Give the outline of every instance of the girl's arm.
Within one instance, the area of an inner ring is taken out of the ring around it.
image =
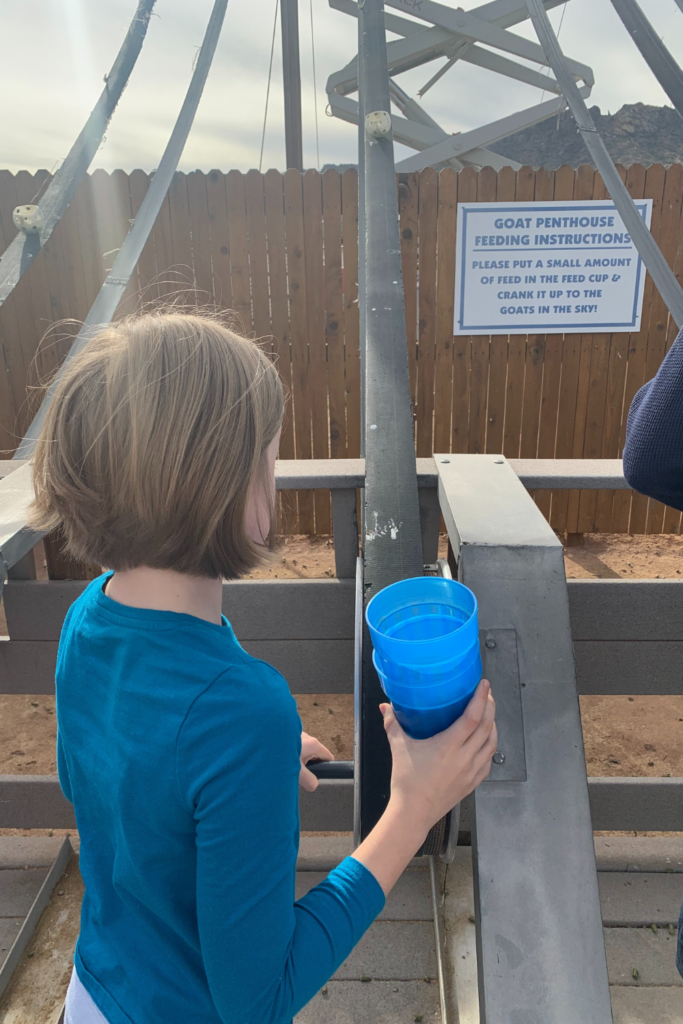
[[[433,741],[414,741],[405,736],[387,707],[385,721],[394,759],[391,800],[387,811],[368,839],[298,903],[293,900],[298,834],[299,721],[295,705],[278,673],[262,664],[248,667],[243,681],[231,670],[229,682],[230,700],[226,701],[226,688],[218,679],[196,703],[181,732],[178,748],[179,791],[196,820],[198,938],[214,1002],[225,1024],[287,1024],[338,969],[382,908],[385,896],[409,862],[433,824],[486,774],[495,745],[492,701],[487,704],[488,688],[483,683],[465,716]],[[235,697],[244,692],[244,711],[236,715]],[[264,694],[261,708],[253,708],[253,692]],[[226,720],[232,724],[226,743]]]

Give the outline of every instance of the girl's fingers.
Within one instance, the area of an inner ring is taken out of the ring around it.
[[[384,703],[379,705],[379,709],[383,717],[385,732],[389,735],[389,731],[394,724],[397,724],[397,720],[393,708],[390,704]]]
[[[316,777],[310,770],[303,766],[300,771],[299,781],[300,787],[309,792],[314,792],[317,788],[319,780]]]
[[[334,755],[318,740],[313,738],[309,738],[305,755],[304,754],[306,763],[312,758],[316,758],[327,761],[334,760]]]
[[[462,715],[450,728],[459,733],[459,737],[462,743],[475,731],[485,713],[490,692],[490,682],[482,678],[475,692]]]

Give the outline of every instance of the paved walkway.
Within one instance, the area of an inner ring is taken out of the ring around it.
[[[683,1024],[683,982],[675,968],[676,924],[683,891],[683,839],[652,839],[598,838],[595,845],[615,1024]],[[428,862],[416,859],[390,895],[385,910],[334,977],[296,1018],[297,1024],[441,1024],[437,964]],[[439,872],[439,892],[445,892],[443,907],[444,960],[448,977],[449,1024],[479,1024],[471,854],[469,848],[459,848],[453,865]],[[60,838],[0,838],[0,969],[60,849]],[[298,896],[310,889],[352,849],[349,838],[303,839],[297,875]],[[45,1024],[33,1019],[24,1024]]]

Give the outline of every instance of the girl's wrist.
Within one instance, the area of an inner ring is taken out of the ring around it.
[[[422,846],[432,825],[426,808],[415,807],[415,802],[405,800],[399,796],[392,794],[382,818],[394,828],[400,829],[400,833],[404,835],[410,845],[415,845],[416,851]]]
[[[400,795],[392,793],[384,815],[387,819],[397,823],[405,830],[407,835],[414,836],[419,840],[418,846],[422,844],[433,824],[432,816],[429,812],[429,808],[425,806],[416,806],[416,800],[409,801]]]

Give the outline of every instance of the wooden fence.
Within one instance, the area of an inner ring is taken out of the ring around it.
[[[604,185],[592,167],[540,170],[424,171],[399,177],[400,225],[417,452],[502,452],[510,457],[613,458],[621,454],[629,402],[642,383],[653,376],[677,332],[660,297],[647,277],[641,331],[631,334],[458,337],[452,336],[457,202],[605,198]],[[285,172],[177,173],[119,313],[160,301],[212,303],[233,310],[245,330],[265,340],[276,356],[291,399],[280,457],[354,457],[359,454],[360,424],[357,198],[357,172]],[[62,360],[73,332],[58,322],[83,319],[145,195],[151,176],[137,169],[130,174],[96,171],[84,182],[50,241],[0,312],[0,336],[5,373],[0,374],[0,449],[12,451],[40,397],[39,385]],[[572,532],[680,532],[681,514],[630,492],[538,492],[536,500],[555,528]],[[676,273],[683,274],[683,166],[633,166],[622,173],[632,196],[653,198],[652,232]],[[35,200],[50,179],[46,172],[0,172],[0,247],[13,238],[12,209]],[[303,494],[289,499],[289,530],[330,532],[329,495]]]

